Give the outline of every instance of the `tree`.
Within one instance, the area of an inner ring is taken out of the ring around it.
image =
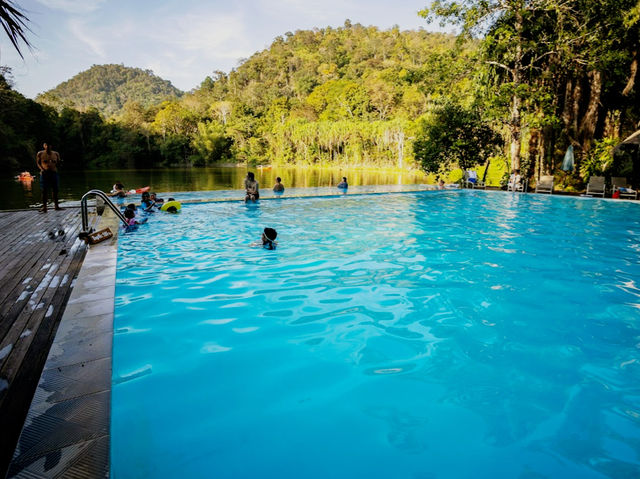
[[[522,131],[522,107],[527,88],[526,81],[526,73],[536,66],[537,62],[553,51],[554,46],[547,43],[546,39],[539,38],[537,42],[530,42],[525,33],[530,22],[534,22],[537,17],[549,15],[549,11],[559,7],[555,0],[470,0],[460,3],[453,0],[436,0],[428,7],[419,13],[430,22],[436,18],[462,26],[463,37],[489,31],[485,42],[494,43],[493,47],[485,51],[497,53],[484,59],[488,64],[503,70],[507,76],[503,83],[507,83],[510,98],[509,117],[507,124],[509,135],[509,149],[512,169],[519,169]]]
[[[197,128],[197,133],[193,136],[192,145],[200,157],[197,160],[196,166],[204,166],[208,164],[217,162],[230,156],[231,139],[226,136],[223,125],[217,122],[212,121],[205,123],[198,123]]]
[[[478,109],[467,109],[455,104],[447,103],[435,111],[430,120],[423,121],[413,147],[415,158],[419,161],[426,172],[436,173],[448,168],[456,166],[464,170],[485,162],[495,151],[496,146],[501,143],[501,138],[482,119]]]

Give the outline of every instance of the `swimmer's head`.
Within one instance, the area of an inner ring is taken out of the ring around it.
[[[135,212],[131,209],[127,208],[126,210],[125,208],[124,214],[125,218],[130,219],[134,218],[135,216]]]
[[[252,172],[248,172],[247,174],[247,178],[252,181],[255,179],[254,173]]]
[[[276,177],[276,182],[279,183],[281,182],[281,178],[280,177]]]
[[[167,212],[172,213],[177,213],[178,211],[176,207],[174,206],[169,206],[166,210]]]
[[[277,231],[274,229],[268,227],[264,229],[262,236],[263,242],[272,242],[276,240],[277,236]]]
[[[142,199],[146,199],[150,198],[150,194],[147,192],[143,192],[142,195]]]
[[[128,210],[135,211],[137,208],[135,204],[133,203],[129,204],[128,204],[126,208]]]

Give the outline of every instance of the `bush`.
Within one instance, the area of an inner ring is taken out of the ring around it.
[[[614,164],[613,149],[619,141],[612,138],[605,138],[596,142],[594,147],[589,152],[587,156],[582,162],[580,166],[580,174],[586,184],[591,176],[603,176],[608,174],[612,171]]]

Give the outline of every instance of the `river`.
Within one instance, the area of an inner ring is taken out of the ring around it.
[[[60,173],[60,198],[62,205],[66,201],[78,201],[87,190],[98,189],[108,192],[116,181],[122,182],[127,189],[148,186],[157,193],[192,191],[206,191],[236,189],[242,189],[247,171],[253,171],[262,189],[271,188],[275,182],[276,176],[280,176],[285,187],[305,187],[334,186],[341,181],[342,176],[346,176],[350,185],[414,184],[427,182],[426,176],[418,171],[407,171],[372,169],[350,169],[299,167],[271,167],[257,168],[235,167],[214,167],[210,168],[185,168],[134,170],[99,170],[67,171],[63,169]],[[31,182],[20,182],[12,175],[0,179],[0,210],[20,209],[40,206],[41,191],[38,178]]]

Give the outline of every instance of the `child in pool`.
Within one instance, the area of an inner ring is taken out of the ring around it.
[[[139,222],[136,218],[134,209],[126,208],[124,212],[124,215],[127,220],[127,224],[125,228],[125,232],[135,231],[139,225],[145,223],[147,220],[147,218],[142,218]]]
[[[127,194],[124,188],[124,185],[119,181],[117,181],[113,186],[111,192],[107,195],[111,197],[123,198],[127,196]]]
[[[154,203],[156,208],[160,209],[163,203],[164,203],[164,199],[162,198],[158,198],[156,193],[155,192],[151,192],[150,195],[150,200]]]
[[[271,250],[275,250],[277,246],[277,241],[275,241],[277,237],[277,232],[275,229],[267,227],[266,229],[265,227],[261,236],[261,241],[259,242],[252,243],[251,246],[261,246],[266,249]]]
[[[150,195],[148,192],[144,192],[143,194],[142,192],[141,202],[141,206],[144,212],[145,212],[149,213],[154,211],[155,202],[151,200]]]

